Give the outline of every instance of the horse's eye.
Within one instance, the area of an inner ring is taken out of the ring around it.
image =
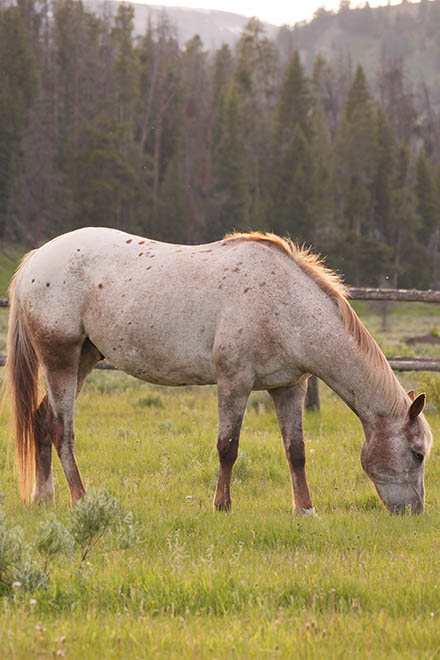
[[[424,454],[416,451],[415,450],[411,450],[412,454],[414,458],[418,463],[422,463],[424,459]]]

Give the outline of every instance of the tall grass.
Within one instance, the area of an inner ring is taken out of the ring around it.
[[[77,456],[88,489],[100,493],[105,488],[120,504],[124,512],[86,557],[67,542],[47,559],[37,542],[56,545],[48,533],[54,524],[72,530],[67,488],[58,464],[54,465],[57,500],[54,507],[23,507],[3,451],[0,465],[5,517],[12,526],[20,525],[32,561],[47,572],[49,582],[34,591],[14,586],[1,599],[0,656],[18,658],[63,656],[71,658],[212,658],[433,657],[440,649],[439,539],[440,519],[439,453],[435,445],[427,470],[427,512],[421,517],[392,517],[385,511],[360,467],[359,456],[362,434],[359,422],[335,395],[323,389],[323,411],[305,416],[309,481],[319,519],[293,518],[288,470],[271,404],[262,395],[253,395],[244,421],[239,458],[233,481],[233,512],[229,515],[214,513],[211,506],[217,471],[216,438],[216,400],[214,388],[169,389],[146,386],[120,373],[93,373],[80,398],[77,413]],[[7,432],[3,423],[0,442],[5,449]],[[439,425],[436,416],[430,420],[436,433]]]

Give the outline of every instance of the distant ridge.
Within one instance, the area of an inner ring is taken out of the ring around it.
[[[308,73],[312,71],[313,65],[318,54],[324,57],[333,65],[344,60],[350,62],[353,70],[359,63],[363,66],[370,81],[374,82],[381,67],[388,69],[399,66],[403,69],[405,79],[415,91],[425,82],[431,93],[431,101],[436,107],[440,106],[440,78],[439,74],[440,58],[440,0],[424,0],[420,2],[410,2],[403,0],[399,5],[389,5],[383,0],[383,6],[372,8],[367,3],[362,7],[331,11],[319,8],[311,21],[298,23],[291,28],[281,28],[280,40],[287,51],[298,50]]]
[[[134,3],[126,2],[134,8],[135,16],[135,33],[144,34],[149,17],[154,25],[164,13],[169,17],[170,23],[176,30],[176,35],[180,45],[182,46],[198,33],[206,49],[213,50],[225,43],[231,46],[235,44],[249,20],[249,17],[235,13],[218,10],[209,10]],[[268,37],[274,39],[279,31],[278,26],[262,21]],[[115,14],[120,3],[116,0],[109,0]],[[102,4],[99,0],[92,0],[91,5],[96,9]]]

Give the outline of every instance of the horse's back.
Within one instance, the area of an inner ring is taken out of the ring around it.
[[[119,368],[147,381],[170,384],[215,383],[219,369],[232,373],[245,367],[256,373],[256,379],[264,386],[266,374],[273,373],[273,383],[287,384],[286,357],[283,353],[292,337],[292,308],[296,297],[300,307],[304,288],[310,284],[291,259],[278,248],[247,240],[225,240],[205,245],[187,246],[161,243],[115,230],[100,228],[86,228],[58,237],[35,252],[23,268],[18,288],[22,306],[32,323],[59,340],[64,333],[67,341],[84,341],[86,337]],[[295,277],[301,278],[301,286],[295,287]],[[297,287],[302,290],[301,297],[294,294]]]

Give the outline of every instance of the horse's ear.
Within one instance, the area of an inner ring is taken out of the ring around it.
[[[408,397],[412,400],[410,401],[414,401],[415,397],[415,391],[413,390],[409,390],[407,393]]]
[[[425,406],[426,398],[426,393],[421,393],[414,399],[409,408],[408,413],[410,419],[412,420],[416,418],[423,410]]]

